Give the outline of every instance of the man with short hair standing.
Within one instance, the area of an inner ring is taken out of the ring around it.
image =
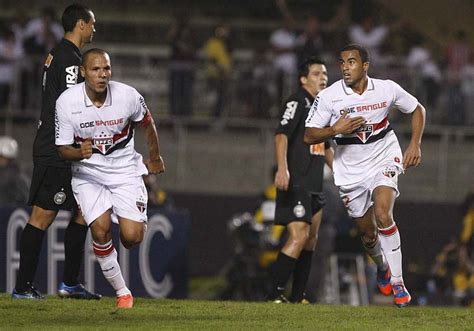
[[[329,144],[324,142],[309,146],[304,143],[305,120],[316,95],[326,87],[328,79],[325,63],[311,56],[299,66],[299,76],[300,88],[297,93],[291,95],[285,103],[275,137],[275,147],[277,163],[277,170],[275,176],[275,185],[277,189],[275,220],[275,225],[286,225],[288,233],[288,238],[272,267],[272,272],[273,287],[268,299],[276,303],[293,302],[306,303],[305,290],[311,267],[312,256],[316,246],[318,232],[322,216],[322,209],[325,204],[325,198],[322,192],[323,176],[323,170],[325,162],[332,167],[333,151]],[[292,296],[288,300],[284,295],[286,284],[293,274]]]
[[[84,253],[84,244],[88,229],[81,215],[77,210],[71,188],[71,163],[61,159],[56,151],[54,131],[55,102],[61,93],[81,80],[79,73],[79,68],[81,61],[81,54],[80,49],[91,42],[94,32],[95,17],[92,10],[80,4],[72,4],[65,9],[62,16],[62,24],[65,31],[64,37],[58,45],[52,49],[44,64],[42,94],[42,103],[40,120],[33,148],[34,170],[30,190],[29,205],[32,205],[31,216],[21,235],[20,254],[20,264],[15,288],[12,294],[13,299],[43,299],[41,293],[33,286],[33,282],[37,268],[39,256],[45,232],[55,218],[60,209],[75,209],[75,214],[65,231],[65,261],[63,279],[58,291],[60,296],[85,299],[100,299],[101,296],[87,291],[78,279]]]

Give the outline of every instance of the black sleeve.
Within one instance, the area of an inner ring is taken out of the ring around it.
[[[81,81],[79,77],[80,76],[79,72],[80,60],[78,57],[73,54],[70,54],[65,51],[63,51],[57,54],[57,60],[53,59],[54,71],[53,77],[50,77],[51,80],[50,83],[54,84],[57,89],[53,89],[58,92],[57,97],[68,88],[76,84]]]
[[[304,112],[305,103],[299,100],[295,97],[289,98],[285,104],[281,113],[280,120],[279,124],[276,130],[275,134],[284,134],[289,138],[293,136],[299,123],[302,119]]]

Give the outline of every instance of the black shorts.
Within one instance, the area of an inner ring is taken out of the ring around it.
[[[65,168],[53,167],[35,163],[34,166],[28,204],[37,206],[47,210],[57,211],[61,209],[65,209],[69,210],[76,206],[76,202],[72,192],[71,183],[72,174],[70,168]]]
[[[274,225],[286,225],[294,221],[302,221],[311,224],[312,222],[312,216],[322,209],[326,203],[324,193],[311,193],[299,187],[294,187],[286,191],[277,190],[275,217]]]

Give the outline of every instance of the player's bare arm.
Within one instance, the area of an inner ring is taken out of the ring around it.
[[[413,166],[417,167],[421,162],[421,142],[425,124],[426,112],[424,107],[419,103],[415,110],[412,114],[412,135],[411,140],[404,154],[403,163],[404,169],[408,169],[408,168]]]
[[[143,127],[145,131],[145,138],[147,145],[149,153],[149,159],[146,163],[148,170],[150,174],[159,174],[165,172],[165,167],[164,162],[160,154],[159,139],[155,124],[152,116],[148,113],[144,120],[141,123],[141,127]]]
[[[277,161],[277,171],[275,175],[275,186],[280,190],[286,191],[288,188],[290,176],[288,169],[287,158],[288,141],[288,137],[284,134],[276,134],[275,137],[276,161]]]
[[[359,116],[351,118],[345,111],[338,120],[332,126],[323,128],[319,128],[307,127],[305,131],[304,139],[305,143],[310,144],[314,144],[321,143],[325,141],[334,137],[339,134],[349,134],[353,132],[360,127],[365,123],[365,119],[363,117]]]
[[[75,147],[71,145],[58,146],[58,152],[60,157],[66,160],[73,161],[79,161],[83,159],[89,159],[92,155],[92,139],[88,138],[83,142],[81,143],[80,147]]]

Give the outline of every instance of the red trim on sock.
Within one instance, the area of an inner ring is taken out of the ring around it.
[[[93,242],[93,250],[96,256],[104,257],[109,255],[114,251],[114,247],[112,243],[111,243],[108,245],[100,245]]]
[[[396,225],[397,224],[393,224],[393,225],[387,228],[383,229],[379,229],[379,233],[384,236],[390,236],[397,232],[398,230],[398,229]]]

